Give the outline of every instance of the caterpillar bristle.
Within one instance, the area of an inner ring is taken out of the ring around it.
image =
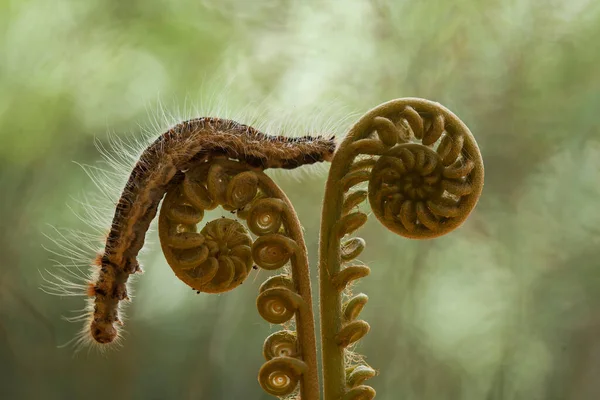
[[[93,266],[97,266],[95,267],[101,268],[102,264],[102,261],[103,253],[97,253],[95,258],[94,259],[92,263]]]
[[[88,297],[92,297],[96,296],[97,292],[96,294],[95,286],[93,282],[88,282],[86,293],[86,294]]]

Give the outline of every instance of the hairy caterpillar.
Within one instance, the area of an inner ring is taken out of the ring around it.
[[[117,203],[110,230],[103,249],[94,262],[98,268],[86,288],[87,295],[92,299],[88,315],[80,317],[86,323],[83,333],[99,344],[113,343],[119,336],[118,324],[122,324],[122,318],[119,314],[121,301],[128,299],[128,277],[141,270],[137,257],[144,244],[145,235],[157,212],[158,206],[169,186],[176,183],[182,172],[197,163],[215,157],[224,157],[238,160],[260,170],[270,168],[294,169],[300,166],[330,160],[335,150],[334,136],[329,138],[305,136],[299,137],[269,136],[251,127],[229,119],[209,118],[196,118],[179,123],[161,135],[143,151],[132,171]],[[63,280],[64,285],[71,284],[74,290],[80,287]]]

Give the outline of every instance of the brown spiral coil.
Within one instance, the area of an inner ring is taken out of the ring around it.
[[[258,380],[262,388],[268,393],[275,396],[282,397],[292,394],[296,390],[301,376],[307,370],[307,366],[302,360],[290,357],[275,357],[263,364],[260,370]]]
[[[210,293],[219,293],[231,290],[238,286],[245,280],[253,265],[251,246],[253,242],[249,232],[241,223],[229,218],[221,218],[210,222],[197,233],[197,224],[202,220],[205,209],[211,209],[219,205],[230,208],[240,207],[253,199],[257,192],[256,178],[250,170],[230,177],[225,168],[218,163],[213,165],[203,164],[187,171],[181,183],[171,188],[163,201],[159,218],[159,233],[162,249],[169,264],[178,278],[195,290]]]
[[[307,307],[305,301],[296,292],[292,281],[287,275],[278,275],[268,279],[261,285],[257,299],[257,308],[260,315],[267,321],[274,324],[282,324],[293,318],[298,309]]]
[[[263,354],[267,362],[268,361],[276,357],[298,357],[298,342],[296,333],[289,330],[283,330],[271,334],[265,341],[263,348]]]
[[[369,180],[369,201],[376,217],[390,230],[405,237],[416,238],[431,238],[443,235],[454,229],[463,223],[475,206],[483,188],[483,164],[477,144],[467,127],[445,108],[436,103],[409,102],[400,112],[374,117],[370,127],[382,143],[384,150],[372,168]]]

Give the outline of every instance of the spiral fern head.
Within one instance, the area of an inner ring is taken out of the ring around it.
[[[375,397],[375,390],[363,382],[376,375],[376,371],[364,363],[355,366],[356,358],[350,347],[369,333],[370,325],[358,317],[369,298],[364,294],[352,295],[351,285],[370,274],[370,268],[355,260],[364,249],[366,241],[352,235],[366,223],[369,216],[358,208],[367,198],[375,216],[387,229],[404,237],[416,239],[426,239],[441,236],[460,226],[475,207],[483,188],[483,164],[479,149],[470,131],[458,117],[438,103],[416,98],[404,98],[390,101],[370,110],[353,125],[333,157],[326,188],[321,229],[320,260],[321,311],[323,354],[324,392],[326,399],[369,400]],[[368,188],[358,186],[367,183]]]
[[[483,188],[483,164],[478,146],[468,128],[451,112],[437,103],[422,101],[409,101],[398,104],[397,112],[373,118],[370,128],[372,134],[376,134],[383,144],[383,152],[372,168],[369,183],[369,201],[373,211],[382,224],[395,233],[412,238],[431,238],[444,235],[462,224],[475,206]]]
[[[234,289],[246,279],[254,264],[264,270],[275,271],[291,263],[291,269],[269,278],[261,285],[256,302],[258,313],[271,324],[284,324],[295,318],[296,332],[284,330],[269,337],[265,343],[264,352],[266,361],[259,373],[259,381],[264,390],[275,396],[285,396],[297,392],[313,398],[318,391],[314,329],[311,305],[308,263],[299,222],[291,204],[283,192],[261,171],[245,163],[218,156],[195,165],[184,171],[168,190],[160,212],[159,223],[159,234],[164,255],[177,277],[198,292],[219,293]],[[238,220],[223,217],[207,223],[199,233],[196,228],[203,218],[205,210],[210,210],[219,206],[235,214]]]
[[[205,164],[186,172],[182,180],[168,191],[162,206],[159,221],[159,234],[163,251],[169,264],[178,278],[195,290],[210,293],[219,293],[231,290],[243,283],[252,268],[253,262],[251,249],[253,241],[247,229],[238,221],[227,218],[221,218],[208,223],[197,233],[197,224],[202,220],[205,210],[221,205],[225,208],[242,207],[254,198],[257,192],[257,179],[253,172],[247,171],[231,176],[223,165],[217,163],[210,166]]]

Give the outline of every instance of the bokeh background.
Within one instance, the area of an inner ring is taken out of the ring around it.
[[[466,121],[481,146],[486,168],[486,183],[480,203],[465,225],[446,237],[423,242],[404,239],[387,232],[373,217],[360,233],[369,243],[362,257],[373,271],[356,289],[371,296],[363,315],[373,328],[357,349],[380,374],[370,382],[382,400],[551,400],[600,398],[600,132],[600,3],[593,0],[433,0],[429,1],[379,0],[222,0],[218,1],[0,0],[0,338],[0,398],[11,399],[266,399],[256,380],[264,337],[276,329],[260,319],[254,304],[258,286],[268,276],[264,271],[236,290],[220,296],[197,295],[175,278],[158,249],[156,232],[150,233],[143,261],[146,272],[135,284],[136,297],[129,308],[124,347],[106,354],[62,348],[81,327],[60,319],[83,306],[82,298],[48,296],[40,290],[42,270],[54,268],[49,249],[60,236],[51,226],[88,231],[82,206],[78,201],[99,192],[79,164],[102,165],[94,140],[107,147],[110,135],[133,140],[171,119],[211,111],[253,116],[292,135],[327,128],[341,135],[359,115],[382,102],[399,97],[422,97],[441,102]],[[275,179],[288,192],[303,222],[315,277],[319,219],[326,170],[318,168],[304,174],[275,173]]]

